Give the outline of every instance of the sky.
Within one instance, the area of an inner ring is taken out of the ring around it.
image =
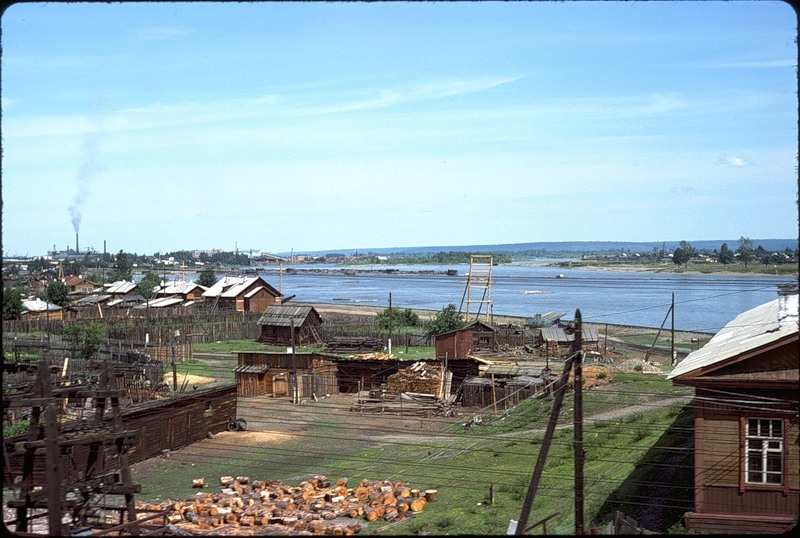
[[[152,254],[191,249],[252,250],[272,253],[398,247],[483,245],[548,241],[658,241],[790,238],[798,237],[798,139],[797,16],[789,3],[768,1],[565,2],[220,2],[19,3],[8,6],[1,18],[2,246],[4,256],[36,256],[76,246],[76,232],[81,250]]]

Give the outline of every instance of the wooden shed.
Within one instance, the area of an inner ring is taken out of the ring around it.
[[[479,320],[474,320],[461,328],[444,333],[435,336],[436,359],[466,358],[473,353],[484,351],[496,351],[497,347],[494,327]]]
[[[257,396],[270,394],[276,397],[290,396],[293,392],[295,371],[297,375],[297,385],[301,399],[338,393],[338,373],[336,363],[329,357],[315,353],[239,352],[238,357],[238,365],[234,370],[239,396]]]
[[[121,414],[126,430],[137,432],[128,445],[127,453],[130,465],[161,454],[165,450],[176,450],[207,438],[209,433],[217,433],[226,430],[231,419],[235,419],[237,410],[236,384],[211,387],[143,403],[123,409]],[[86,468],[92,446],[88,441],[64,446],[59,458],[59,466],[63,481],[67,484],[81,479],[80,475]],[[11,486],[15,479],[23,475],[24,454],[12,449],[16,444],[25,440],[26,433],[17,437],[4,439],[5,450],[4,469],[4,486]],[[102,447],[95,464],[97,473],[118,468],[119,463],[115,452],[116,448],[112,442]],[[33,463],[33,475],[34,485],[44,485],[46,476],[45,455],[36,453]],[[81,423],[67,423],[62,426],[62,432],[80,431]]]
[[[668,376],[674,384],[695,387],[695,460],[694,509],[683,517],[688,530],[704,533],[744,534],[785,533],[797,525],[800,508],[800,449],[798,415],[800,404],[800,357],[798,351],[798,312],[797,285],[792,293],[779,293],[779,299],[742,313],[724,327],[703,347],[687,355]]]
[[[540,328],[540,337],[538,342],[539,346],[543,348],[546,356],[553,357],[563,357],[569,355],[572,351],[573,345],[575,340],[574,335],[569,332],[563,327],[548,327]],[[582,342],[584,350],[596,350],[599,344],[598,333],[596,328],[583,325],[582,330]]]
[[[318,312],[311,306],[281,305],[271,305],[265,310],[258,323],[261,327],[261,334],[258,341],[265,343],[283,345],[291,345],[293,336],[295,345],[323,344],[320,334],[322,319]]]
[[[540,366],[519,366],[489,365],[483,372],[481,376],[473,376],[464,381],[461,389],[463,406],[468,407],[476,406],[499,410],[508,409],[523,400],[541,392],[547,384],[548,370]]]

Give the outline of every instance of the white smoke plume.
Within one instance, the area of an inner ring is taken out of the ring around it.
[[[90,133],[85,138],[82,145],[82,162],[77,175],[77,183],[78,189],[69,208],[72,223],[75,233],[79,232],[80,225],[82,218],[81,209],[89,193],[89,185],[91,178],[95,176],[100,170],[100,166],[97,159],[97,146],[94,134]]]

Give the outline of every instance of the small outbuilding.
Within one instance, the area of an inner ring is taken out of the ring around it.
[[[264,312],[259,321],[261,328],[260,342],[269,344],[284,345],[291,345],[293,338],[295,345],[305,345],[322,344],[323,340],[320,335],[322,319],[318,312],[311,306],[285,305],[270,305]]]
[[[436,359],[443,359],[467,358],[472,354],[478,352],[489,352],[498,350],[494,327],[479,320],[474,320],[463,327],[447,332],[436,335],[435,339]]]

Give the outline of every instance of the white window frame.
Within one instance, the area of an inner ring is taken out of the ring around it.
[[[785,456],[784,452],[785,432],[785,425],[782,419],[759,417],[747,417],[745,423],[745,483],[749,485],[782,486],[785,478]]]

